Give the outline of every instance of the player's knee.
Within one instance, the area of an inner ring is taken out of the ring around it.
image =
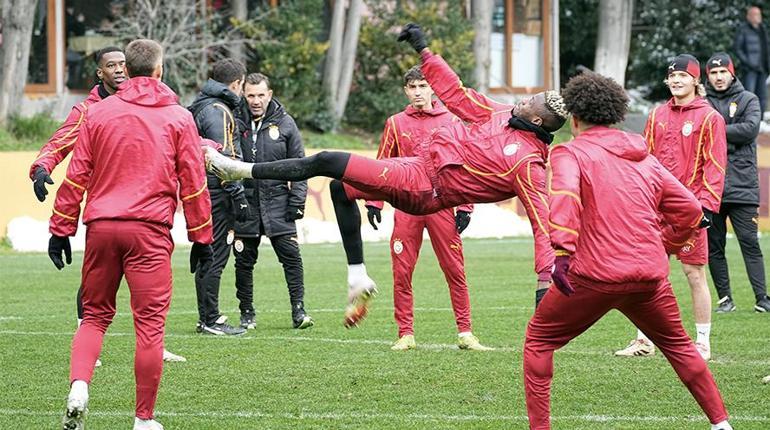
[[[331,181],[329,186],[332,199],[336,201],[344,201],[349,200],[346,195],[344,189],[343,182],[335,179]]]

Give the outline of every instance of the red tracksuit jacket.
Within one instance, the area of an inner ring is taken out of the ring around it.
[[[645,138],[650,152],[682,183],[696,196],[702,206],[714,212],[719,212],[724,185],[726,161],[727,163],[725,125],[723,117],[711,107],[705,98],[697,97],[690,103],[683,106],[675,106],[673,97],[666,103],[655,108],[649,116],[645,129]]]
[[[187,223],[189,241],[208,243],[212,241],[211,210],[200,140],[191,113],[177,103],[177,96],[163,82],[145,77],[137,77],[126,81],[115,95],[90,107],[81,123],[78,141],[64,181],[58,190],[50,223],[50,233],[59,236],[75,235],[83,194],[89,192],[83,216],[84,224],[101,219],[142,221],[172,226],[179,191]]]
[[[582,133],[572,141],[554,147],[551,152],[552,175],[549,199],[550,211],[551,240],[554,248],[571,254],[570,274],[605,283],[627,283],[657,281],[666,277],[669,272],[668,257],[662,241],[684,242],[695,232],[702,216],[701,206],[694,196],[654,157],[649,156],[643,136],[601,126],[596,126]],[[671,236],[664,238],[660,225],[661,219],[670,229]]]
[[[449,112],[443,104],[433,101],[431,110],[418,110],[409,105],[402,111],[388,118],[381,139],[376,159],[400,157],[415,157],[427,150],[425,144],[438,129],[449,124],[454,121],[459,123],[459,119]],[[383,208],[383,201],[367,201],[365,205]],[[468,212],[472,212],[473,204],[459,205],[457,209]]]
[[[97,85],[90,92],[87,98],[83,101],[73,106],[70,113],[65,120],[48,141],[41,149],[37,157],[30,167],[30,178],[32,178],[36,169],[42,165],[49,174],[72,151],[80,133],[89,106],[103,99],[98,93],[99,86]]]
[[[422,54],[421,70],[437,96],[450,111],[469,125],[459,124],[441,129],[434,134],[429,147],[430,156],[443,186],[444,200],[453,206],[469,201],[480,202],[496,202],[517,196],[525,207],[533,230],[535,245],[535,271],[547,277],[552,267],[554,255],[548,234],[548,208],[545,173],[549,147],[532,132],[514,129],[508,126],[512,106],[496,102],[470,88],[465,88],[457,75],[441,57],[425,50]],[[442,170],[452,165],[460,169],[450,169],[448,174],[442,175]]]

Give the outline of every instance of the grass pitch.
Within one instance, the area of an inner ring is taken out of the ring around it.
[[[187,269],[188,249],[178,249],[174,256],[175,289],[167,326],[166,348],[187,357],[188,362],[166,364],[156,410],[158,419],[168,429],[456,429],[527,428],[522,379],[522,346],[525,326],[533,311],[532,241],[524,239],[466,240],[465,249],[474,331],[484,344],[499,348],[492,352],[458,351],[454,346],[456,333],[445,282],[427,243],[414,277],[416,351],[392,352],[388,348],[398,333],[392,316],[392,282],[387,244],[366,244],[367,267],[381,290],[366,321],[358,329],[346,330],[341,326],[346,294],[344,256],[340,245],[308,245],[302,247],[306,276],[306,306],[317,326],[305,331],[293,331],[283,273],[271,249],[263,245],[255,276],[255,304],[258,314],[258,328],[239,338],[221,338],[194,334],[197,312],[193,280]],[[4,372],[0,376],[0,429],[45,429],[58,427],[68,391],[69,348],[75,325],[75,298],[83,255],[76,253],[73,265],[58,273],[44,254],[0,253],[0,347]],[[635,329],[615,310],[586,333],[555,354],[552,407],[554,429],[709,429],[707,420],[660,353],[652,358],[621,359],[611,356],[635,335]],[[730,241],[729,253],[737,312],[714,316],[712,332],[713,370],[736,429],[770,429],[770,385],[762,385],[759,379],[770,373],[770,315],[753,313],[753,299],[735,240]],[[118,314],[107,335],[102,355],[104,366],[96,370],[92,385],[88,429],[131,429],[134,396],[133,359],[134,338],[127,289],[124,285],[119,293]],[[673,263],[672,279],[688,332],[694,333],[689,291],[677,262]],[[220,308],[233,322],[238,320],[231,258],[222,281]],[[770,240],[760,242],[767,251]]]

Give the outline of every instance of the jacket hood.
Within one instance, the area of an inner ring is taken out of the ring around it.
[[[208,98],[215,98],[223,101],[233,110],[237,107],[240,102],[240,98],[227,87],[227,85],[209,78],[202,88],[198,97],[199,101]]]
[[[648,149],[643,137],[634,133],[630,133],[604,126],[595,126],[578,135],[575,140],[584,141],[600,147],[613,154],[621,158],[633,161],[640,161],[645,159],[648,155]]]
[[[706,107],[711,107],[705,97],[696,96],[694,100],[689,103],[685,105],[676,105],[673,97],[669,99],[667,103],[672,110],[677,111],[684,111]]]
[[[86,102],[88,103],[92,103],[97,102],[103,100],[103,98],[101,94],[100,93],[100,85],[95,85],[89,93],[87,99],[86,97]]]
[[[412,116],[420,115],[437,116],[441,115],[447,112],[447,108],[441,103],[439,101],[433,100],[432,103],[432,108],[429,110],[418,110],[410,105],[407,106],[404,111],[407,115]]]
[[[736,77],[733,81],[730,87],[728,87],[726,91],[719,92],[711,85],[710,81],[706,81],[706,88],[707,96],[715,98],[720,99],[731,97],[746,90],[738,78]]]
[[[131,104],[146,106],[164,106],[178,104],[178,97],[166,84],[157,79],[146,77],[137,77],[126,80],[115,94],[119,98]]]

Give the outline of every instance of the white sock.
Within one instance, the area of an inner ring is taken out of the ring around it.
[[[643,340],[646,344],[650,344],[651,342],[649,338],[640,330],[638,328],[637,333],[637,340]]]
[[[731,426],[727,420],[724,420],[719,423],[711,425],[711,430],[733,430],[732,426]]]
[[[364,263],[358,264],[348,264],[348,284],[353,285],[357,280],[362,279],[369,278]]]
[[[82,318],[78,318],[77,321],[77,327],[79,328],[81,325],[83,321],[83,319]]]
[[[711,325],[710,323],[702,324],[696,324],[696,333],[697,331],[696,343],[701,343],[707,346],[711,345],[710,344],[710,331]]]
[[[458,333],[458,337],[462,338],[467,337],[468,337],[472,336],[472,332],[468,331],[464,332],[462,332]]]
[[[71,389],[69,395],[70,398],[84,399],[88,399],[88,385],[85,381],[81,380],[74,380],[71,385]]]

